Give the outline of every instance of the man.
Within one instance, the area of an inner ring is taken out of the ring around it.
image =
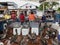
[[[19,16],[21,23],[22,26],[25,20],[25,17],[23,13],[22,12]]]
[[[14,22],[16,19],[16,15],[15,11],[12,11],[11,16],[11,20],[12,18]]]
[[[42,22],[45,22],[46,20],[46,16],[44,14],[42,17]]]

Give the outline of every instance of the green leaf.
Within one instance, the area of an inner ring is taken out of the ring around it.
[[[60,11],[60,7],[56,10],[59,11]]]

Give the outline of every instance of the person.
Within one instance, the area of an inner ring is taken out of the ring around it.
[[[29,19],[29,21],[35,21],[35,16],[33,12],[31,12],[28,17]]]
[[[10,15],[6,13],[4,16],[4,18],[8,20],[9,19],[12,17]]]
[[[4,19],[6,20],[7,24],[8,22],[11,18],[11,17],[7,12],[4,16]]]
[[[8,44],[5,45],[11,45],[10,41],[11,43],[11,37],[10,37],[4,42]]]
[[[23,13],[22,12],[19,16],[21,23],[22,26],[25,20],[25,17]]]
[[[16,16],[15,11],[12,11],[11,15],[11,19],[16,20]]]
[[[45,22],[46,20],[46,16],[44,14],[42,17],[42,22]]]

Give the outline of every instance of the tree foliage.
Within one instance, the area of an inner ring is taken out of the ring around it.
[[[60,11],[60,7],[56,10],[59,11]]]
[[[52,6],[59,5],[59,3],[57,2],[52,2],[51,6],[54,7]]]
[[[43,4],[44,4],[44,8],[46,11],[46,6],[49,6],[49,2],[45,2],[45,3],[42,3],[39,7],[38,9],[42,11],[43,9]]]
[[[50,6],[52,7],[59,4],[58,2],[53,2],[50,4],[50,2],[45,2],[43,3],[41,4],[38,9],[42,11],[43,9],[43,5],[44,3],[44,10],[48,9],[47,8],[47,7],[50,8]]]

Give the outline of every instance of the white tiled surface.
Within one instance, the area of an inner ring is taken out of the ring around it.
[[[31,29],[31,33],[36,33],[37,36],[39,32],[39,31],[38,27],[33,28]]]
[[[29,28],[23,28],[22,31],[22,35],[27,35],[29,32]]]
[[[37,22],[32,22],[30,23],[31,29],[31,33],[36,33],[37,36],[39,32],[39,27],[38,29],[39,25]]]
[[[17,29],[17,32],[19,36],[21,33],[21,27],[18,27],[20,28],[13,28],[13,35],[16,35],[16,29]]]

